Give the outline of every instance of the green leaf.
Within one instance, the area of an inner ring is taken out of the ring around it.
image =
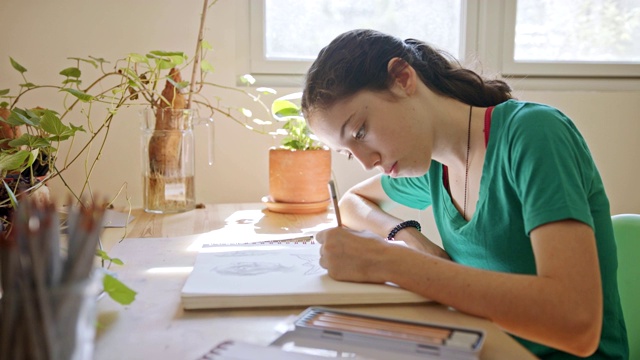
[[[27,125],[36,126],[37,126],[37,123],[31,120],[23,109],[14,109],[11,113],[8,119],[6,119],[6,122],[13,126]]]
[[[51,143],[47,139],[37,136],[26,133],[17,138],[12,140],[7,143],[12,147],[17,148],[22,146],[26,146],[32,149],[37,148],[47,148],[51,146]]]
[[[272,95],[278,94],[277,93],[277,91],[275,89],[267,87],[259,87],[255,90],[263,94]]]
[[[97,62],[93,60],[80,58],[74,57],[70,57],[67,59],[74,60],[85,62],[90,64],[96,68],[97,70],[98,66]]]
[[[156,58],[158,59],[155,59],[157,65],[159,69],[164,70],[173,68],[174,66],[172,62],[164,60],[165,59]]]
[[[201,48],[205,50],[212,50],[213,48],[210,43],[205,40],[202,40],[201,44]]]
[[[256,80],[255,79],[251,74],[245,74],[240,77],[240,81],[244,84],[246,84],[250,85],[254,84]]]
[[[67,78],[62,82],[64,85],[69,84],[71,83],[80,85],[82,81],[77,79],[71,79]]]
[[[271,108],[272,115],[279,121],[285,121],[292,117],[302,117],[301,108],[299,104],[300,103],[302,92],[297,92],[283,96],[277,99],[272,103]]]
[[[10,61],[13,68],[18,71],[18,72],[23,73],[27,71],[27,69],[25,68],[17,62],[12,58],[10,56]]]
[[[7,95],[10,91],[10,89],[4,89],[0,90],[0,96]]]
[[[111,275],[105,274],[103,281],[103,287],[105,292],[115,301],[123,305],[127,305],[132,303],[135,299],[137,293],[125,285],[117,279]]]
[[[118,258],[113,258],[108,255],[104,250],[97,249],[95,254],[103,260],[111,262],[118,265],[122,265],[124,264],[122,260]]]
[[[69,124],[69,125],[74,133],[78,131],[85,132],[84,128],[81,126],[75,126],[74,124],[70,123]]]
[[[88,57],[91,59],[92,59],[101,64],[104,63],[109,63],[109,61],[108,61],[103,58],[99,58],[91,56]]]
[[[96,256],[97,256],[103,260],[108,261],[110,260],[110,258],[107,254],[106,251],[100,249],[96,249]]]
[[[172,78],[168,77],[167,77],[167,81],[171,83],[172,85],[178,89],[183,89],[189,86],[189,81],[187,81],[175,82]]]
[[[26,150],[21,150],[17,152],[10,154],[4,153],[0,153],[0,173],[5,173],[6,171],[10,171],[14,170],[19,169],[24,166],[27,159],[31,154],[31,152]]]
[[[204,72],[213,72],[214,70],[214,68],[207,60],[203,59],[200,64],[201,70]]]
[[[3,179],[2,181],[5,188],[10,199],[11,204],[14,209],[17,208],[17,203],[18,203],[17,199],[15,195],[7,183]]]
[[[272,104],[271,110],[273,115],[277,120],[282,121],[286,120],[290,117],[301,116],[301,112],[299,106],[292,102],[281,98],[276,100]]]
[[[155,51],[150,51],[150,55],[151,54],[162,57],[166,56],[169,57],[177,56],[179,57],[186,58],[186,56],[184,53],[184,52],[173,51],[173,52],[168,51],[164,51],[154,50]]]
[[[128,78],[129,80],[129,85],[131,86],[135,86],[139,85],[135,82],[140,80],[137,73],[131,69],[129,68],[122,68],[121,70],[123,71]]]
[[[88,102],[93,101],[94,97],[79,90],[75,89],[68,88],[64,88],[59,91],[65,91],[71,94],[80,100],[84,102]]]
[[[71,131],[69,127],[63,124],[59,117],[52,112],[46,112],[42,117],[40,124],[43,130],[50,134],[59,136]]]
[[[60,75],[66,76],[67,77],[78,78],[81,76],[81,72],[79,68],[75,67],[69,67],[60,71]]]
[[[134,53],[132,53],[128,55],[128,58],[131,62],[136,63],[144,63],[149,64],[149,62],[148,58],[140,54]]]
[[[26,82],[28,83],[20,84],[19,86],[28,88],[32,88],[38,86],[30,82]]]
[[[5,108],[9,106],[9,103],[5,101],[1,102],[0,103],[0,108]]]

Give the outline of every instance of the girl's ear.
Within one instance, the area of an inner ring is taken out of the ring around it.
[[[394,80],[390,89],[392,92],[398,95],[411,95],[416,91],[417,83],[419,79],[414,68],[412,67],[403,59],[396,57],[390,60],[388,64],[388,74]]]

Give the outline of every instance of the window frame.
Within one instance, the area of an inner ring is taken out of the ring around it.
[[[640,90],[640,63],[626,63],[532,62],[517,62],[513,60],[516,13],[516,0],[462,0],[463,13],[461,19],[461,49],[459,59],[462,63],[473,63],[477,58],[484,68],[516,82],[518,89],[527,90],[551,89],[556,90]],[[264,55],[265,24],[264,9],[264,0],[247,0],[246,4],[240,7],[238,20],[243,16],[249,20],[244,26],[244,33],[249,28],[249,36],[240,36],[240,41],[246,41],[247,45],[240,47],[240,74],[251,73],[264,85],[275,86],[300,86],[304,75],[312,61],[267,60]]]

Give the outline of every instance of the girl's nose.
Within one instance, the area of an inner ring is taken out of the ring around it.
[[[380,164],[380,159],[379,155],[375,152],[370,152],[359,150],[354,149],[352,152],[353,156],[358,160],[364,169],[368,171],[373,170],[376,166]]]

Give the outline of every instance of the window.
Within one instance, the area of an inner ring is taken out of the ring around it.
[[[463,29],[461,0],[316,0],[312,1],[290,0],[252,0],[252,39],[251,62],[252,73],[304,73],[320,50],[339,34],[353,28],[370,28],[393,34],[402,38],[411,37],[427,41],[457,57],[464,47],[461,34]]]
[[[505,13],[506,26],[504,41],[505,47],[503,69],[504,73],[522,75],[533,74],[576,76],[640,76],[640,0],[576,0],[568,1],[546,0],[519,0],[506,2]]]
[[[490,0],[316,0],[312,1],[292,0],[250,0],[251,24],[251,38],[250,71],[255,74],[304,74],[319,50],[338,34],[349,29],[363,27],[377,29],[403,38],[412,37],[425,40],[462,60],[478,58],[482,66],[507,76],[529,79],[542,78],[624,78],[635,89],[640,88],[640,0]]]

